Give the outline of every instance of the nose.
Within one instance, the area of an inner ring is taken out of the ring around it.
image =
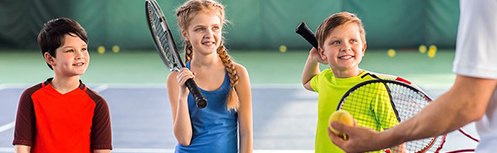
[[[208,38],[212,37],[213,33],[212,28],[211,30],[210,28],[206,30],[205,37]]]
[[[80,50],[79,50],[75,52],[76,56],[75,54],[75,59],[82,59],[83,57],[83,52]]]
[[[350,51],[351,49],[351,45],[348,43],[343,43],[342,47],[341,47],[340,51],[347,52],[345,51]]]

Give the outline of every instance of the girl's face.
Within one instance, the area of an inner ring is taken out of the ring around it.
[[[324,41],[323,48],[319,48],[319,52],[323,60],[327,61],[332,69],[340,71],[346,71],[358,69],[358,66],[361,61],[365,51],[366,47],[366,43],[362,41],[360,31],[358,26],[354,23],[349,23],[337,27],[333,30],[330,33]]]
[[[194,51],[203,54],[208,54],[215,53],[220,44],[222,37],[222,21],[218,12],[216,11],[201,11],[192,19],[188,27],[186,32],[182,31],[183,36],[185,40],[191,43]]]
[[[87,44],[76,35],[72,35],[66,34],[64,37],[63,45],[56,49],[56,57],[50,56],[48,52],[45,54],[45,58],[49,64],[53,67],[53,69],[56,75],[69,77],[83,75],[88,67],[89,61],[89,54],[87,50]]]

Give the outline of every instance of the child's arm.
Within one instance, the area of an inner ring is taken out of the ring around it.
[[[36,127],[36,119],[34,109],[33,101],[31,95],[43,85],[39,84],[32,88],[26,89],[22,94],[19,101],[17,113],[14,130],[14,138],[13,142],[16,153],[31,153],[31,147],[34,143]]]
[[[16,145],[14,146],[15,148],[15,153],[30,153],[31,151],[31,146],[21,145]]]
[[[168,95],[172,111],[173,121],[173,128],[174,134],[179,144],[186,146],[190,145],[191,140],[193,131],[190,119],[189,110],[187,100],[189,92],[185,85],[186,80],[189,78],[193,78],[193,73],[186,68],[184,68],[179,72],[174,71],[170,73],[167,79],[167,87]]]
[[[88,92],[88,95],[94,99],[96,104],[94,110],[91,129],[91,148],[94,150],[108,150],[112,149],[112,133],[111,126],[110,113],[108,104],[105,99],[94,92]]]
[[[242,65],[236,64],[236,68],[238,72],[239,78],[239,82],[236,88],[237,93],[240,101],[240,106],[238,112],[239,124],[240,146],[240,153],[252,153],[253,149],[253,131],[252,127],[253,123],[252,114],[252,105],[250,85],[248,72]]]
[[[93,153],[109,153],[112,151],[110,150],[94,150]]]
[[[314,91],[311,86],[310,84],[310,80],[316,75],[320,73],[319,66],[319,62],[324,62],[321,58],[316,48],[312,48],[310,51],[305,65],[303,71],[302,81],[304,88],[310,91]]]

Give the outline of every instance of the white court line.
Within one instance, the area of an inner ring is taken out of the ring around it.
[[[29,87],[35,84],[20,84],[4,83],[6,84],[1,84],[0,87],[0,89],[21,89]]]
[[[99,93],[109,88],[109,85],[105,84],[104,84],[102,85],[101,85],[93,89],[92,90],[98,93]]]
[[[139,89],[143,88],[147,89],[154,88],[166,88],[166,84],[109,84],[109,87],[112,88],[118,88],[133,89]],[[297,89],[302,88],[303,90],[303,86],[300,84],[251,84],[251,87],[257,89],[263,88],[264,89],[268,89],[266,88],[273,89]]]
[[[301,84],[295,84],[291,83],[293,84],[252,84],[251,87],[253,89],[304,89],[303,85]]]
[[[163,84],[118,84],[120,83],[114,84],[115,83],[111,84],[106,84],[110,87],[108,88],[119,89],[158,89],[164,89],[166,88],[166,84],[165,83]]]
[[[143,148],[116,148],[112,150],[112,152],[116,152],[131,153],[173,153],[174,151],[174,149],[159,149]]]
[[[112,83],[110,84],[104,84],[103,85],[107,85],[108,88],[117,89],[166,89],[166,84],[132,84],[134,83],[128,84]],[[300,84],[251,84],[252,89],[299,89],[304,89],[302,85]],[[102,85],[102,84],[90,84],[93,85]]]
[[[254,153],[314,153],[314,150],[254,150]]]
[[[164,89],[166,88],[166,84],[154,83],[136,83],[138,84],[132,83],[129,84],[125,83],[117,83],[101,84],[95,83],[97,84],[86,84],[88,85],[97,86],[97,88],[102,87],[117,89]],[[282,84],[262,83],[253,83],[255,84],[251,84],[252,89],[303,89],[305,90],[301,84],[295,83]],[[448,89],[453,85],[451,84],[446,84],[424,83],[412,82],[423,89],[430,89],[435,90]],[[1,84],[0,86],[0,90],[5,89],[11,89],[26,88],[30,86],[30,84]]]
[[[158,149],[140,148],[115,148],[111,151],[113,152],[128,153],[173,153],[174,151],[174,149]],[[254,153],[314,153],[314,151],[312,150],[254,150]],[[6,152],[10,153],[14,152],[14,148],[9,148],[3,147],[5,148],[0,148],[0,152]]]
[[[174,149],[156,149],[138,148],[117,148],[112,151],[112,152],[116,152],[137,153],[146,153],[144,152],[151,153],[173,153],[174,151]],[[314,151],[312,150],[254,150],[254,153],[314,153]]]
[[[4,131],[8,130],[14,127],[14,122],[9,122],[11,123],[8,123],[4,125],[0,126],[0,133]]]
[[[106,84],[109,88],[116,89],[166,89],[166,84]],[[251,84],[251,88],[254,89],[301,89],[305,90],[303,86],[300,84],[291,83],[287,84],[264,84],[258,83],[256,84]],[[451,84],[425,84],[419,85],[421,84],[415,84],[417,85],[423,89],[440,90],[444,89],[442,90],[448,89],[453,85]]]
[[[14,148],[12,147],[8,148],[0,148],[0,152],[8,152],[9,153],[14,152]]]

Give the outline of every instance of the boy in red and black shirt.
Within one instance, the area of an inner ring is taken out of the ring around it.
[[[112,148],[110,115],[108,106],[105,100],[95,92],[89,89],[79,80],[79,76],[84,74],[89,64],[89,55],[87,49],[88,38],[85,31],[78,22],[67,18],[58,18],[48,21],[43,27],[38,36],[38,42],[44,58],[47,64],[54,72],[54,77],[27,89],[23,93],[20,99],[17,113],[13,144],[17,153],[109,153]]]

